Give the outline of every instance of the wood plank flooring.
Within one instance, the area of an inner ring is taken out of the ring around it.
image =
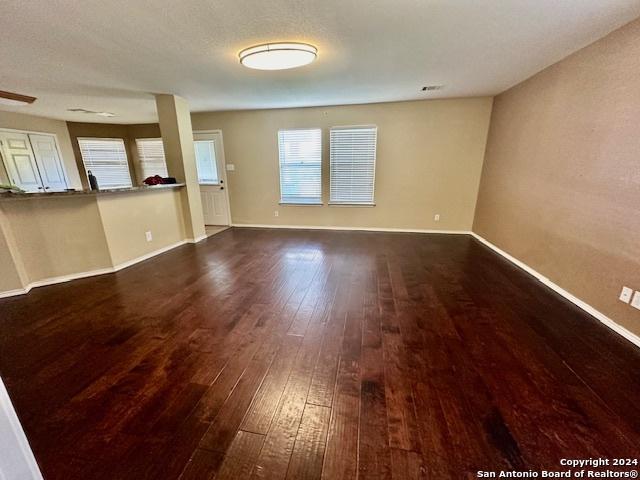
[[[46,479],[202,479],[445,479],[476,478],[476,470],[558,468],[559,458],[619,457],[638,456],[640,441],[640,351],[468,236],[252,229],[231,228],[197,245],[187,245],[121,272],[33,290],[30,295],[0,300],[0,370]]]

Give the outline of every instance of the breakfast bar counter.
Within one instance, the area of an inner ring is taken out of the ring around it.
[[[185,183],[177,183],[173,184],[165,184],[150,186],[141,186],[125,188],[92,190],[73,190],[50,192],[23,193],[5,192],[0,192],[0,200],[7,199],[20,199],[20,200],[64,197],[93,196],[134,193],[145,192],[149,192],[168,189],[178,189],[184,187]]]
[[[68,191],[45,193],[0,193],[0,297],[23,293],[36,286],[115,271],[187,241],[182,212],[184,183],[122,189],[87,191]]]

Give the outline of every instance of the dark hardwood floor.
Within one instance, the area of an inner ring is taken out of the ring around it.
[[[33,290],[30,295],[0,300],[0,370],[46,479],[348,479],[476,478],[476,470],[558,468],[560,458],[638,456],[640,441],[640,351],[470,237],[465,236],[243,229],[233,228],[196,245],[188,245],[117,273]]]

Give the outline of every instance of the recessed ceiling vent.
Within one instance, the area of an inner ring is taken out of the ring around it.
[[[70,112],[78,113],[93,114],[104,117],[113,117],[116,115],[110,112],[99,112],[88,110],[81,108],[72,108],[67,110]]]
[[[444,85],[430,85],[422,87],[422,91],[435,91],[442,90],[444,87]]]

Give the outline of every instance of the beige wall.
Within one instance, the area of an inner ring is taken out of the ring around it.
[[[158,124],[134,124],[130,125],[118,124],[67,122],[67,125],[72,146],[76,165],[76,169],[80,172],[80,177],[85,189],[89,188],[85,172],[79,145],[77,141],[78,137],[99,138],[120,138],[124,140],[132,181],[134,185],[138,185],[142,184],[143,180],[139,166],[139,160],[137,152],[136,138],[160,138],[160,130]]]
[[[66,122],[42,117],[3,111],[0,111],[0,128],[5,128],[55,134],[57,137],[70,188],[82,189],[82,184],[75,162],[73,149]],[[0,176],[4,173],[3,169],[0,169]],[[6,182],[6,178],[1,180]]]
[[[109,269],[185,240],[179,188],[166,190],[98,195],[20,199],[0,199],[0,293],[23,288],[31,283],[63,276],[79,274],[96,270]],[[145,231],[152,231],[153,241],[146,242]]]
[[[113,264],[117,265],[142,256],[154,251],[177,243],[185,239],[181,202],[179,190],[165,190],[150,192],[98,196],[98,206]],[[145,231],[151,231],[154,239],[150,242],[146,242]]]
[[[640,335],[640,312],[617,300],[623,284],[640,290],[640,90],[640,19],[545,70],[527,81],[496,97],[474,227],[476,232],[635,333]]]
[[[27,283],[60,276],[106,268],[112,265],[97,205],[94,197],[72,196],[40,199],[2,200],[0,207],[15,242],[16,247],[27,277]]]
[[[133,185],[139,184],[131,151],[132,150],[127,125],[92,123],[67,122],[67,125],[73,148],[77,171],[81,172],[80,176],[85,189],[89,189],[88,181],[85,170],[79,145],[77,139],[82,137],[93,138],[118,138],[123,139],[129,164],[129,168]]]
[[[235,171],[228,172],[233,223],[422,229],[470,230],[472,223],[492,103],[491,97],[328,107],[208,113],[193,113],[192,120],[194,131],[220,129],[223,133],[226,161],[235,165]],[[378,128],[378,140],[375,194],[376,207],[347,207],[327,206],[329,187],[329,156],[328,129],[332,126],[376,124]],[[323,186],[324,206],[279,206],[279,177],[277,132],[280,128],[318,127],[323,129]],[[436,224],[433,216],[438,213],[442,220]],[[274,210],[279,210],[279,217],[274,217]]]
[[[0,208],[0,292],[6,292],[16,290],[21,290],[27,282],[24,273],[24,269],[20,257],[16,258],[18,255],[13,239],[11,230],[8,227],[8,221],[4,213]]]

